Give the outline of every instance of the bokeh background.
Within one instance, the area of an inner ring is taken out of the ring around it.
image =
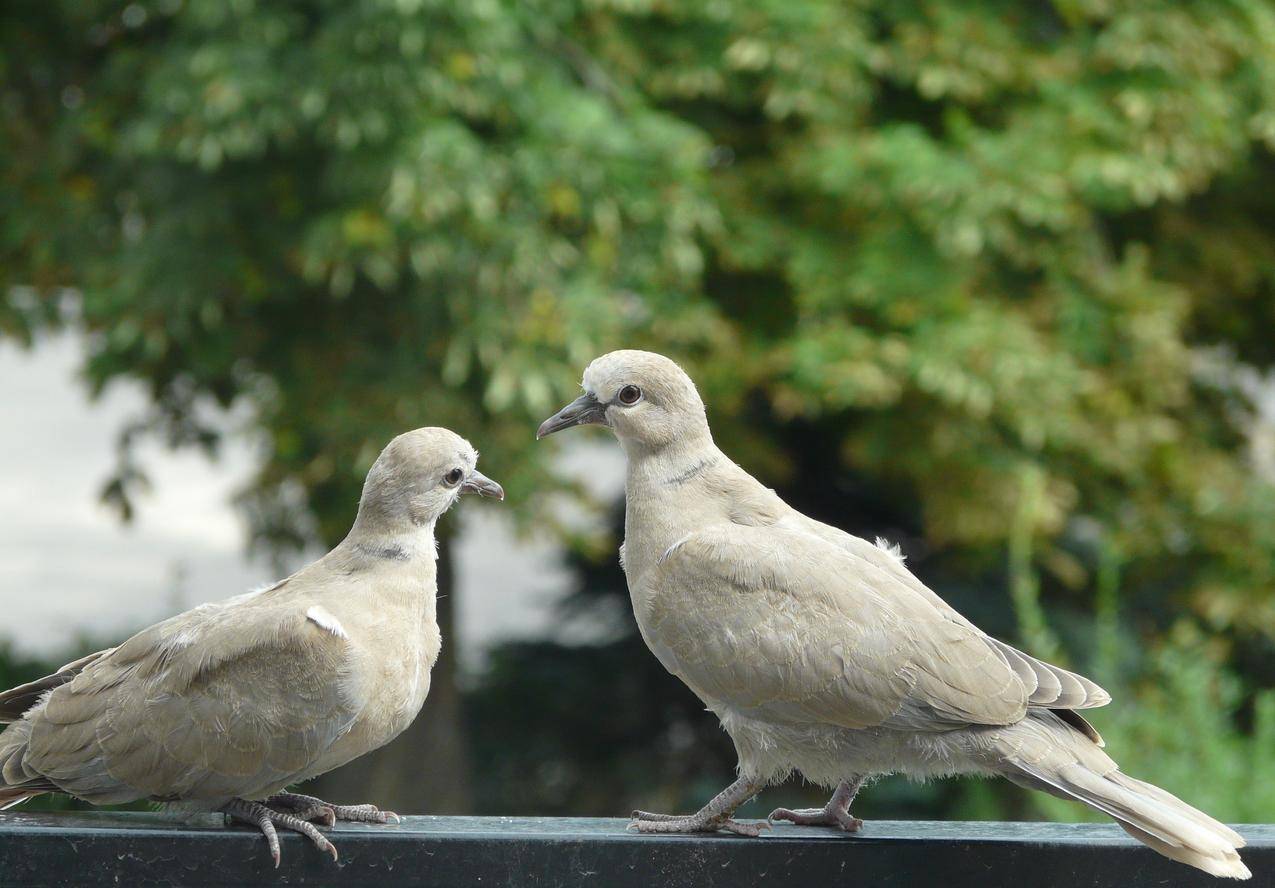
[[[1097,679],[1117,700],[1093,718],[1126,768],[1231,821],[1275,819],[1275,107],[1275,6],[1271,2],[671,0],[11,0],[0,6],[0,421],[0,681],[11,685],[173,611],[277,576],[339,540],[351,523],[364,471],[393,434],[423,424],[447,425],[470,437],[510,496],[504,505],[467,502],[443,523],[445,651],[422,717],[394,744],[312,785],[318,794],[413,812],[622,815],[634,807],[690,810],[730,779],[734,753],[712,716],[648,654],[637,636],[618,563],[621,470],[613,442],[597,430],[534,444],[535,425],[573,394],[589,358],[622,345],[672,354],[700,383],[720,445],[802,510],[862,535],[897,540],[920,577],[990,632]],[[921,786],[891,778],[862,793],[860,817],[1080,818],[1081,807],[974,779]],[[792,783],[767,792],[749,814],[823,795]]]

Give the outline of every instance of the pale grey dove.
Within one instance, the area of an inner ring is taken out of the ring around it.
[[[335,858],[337,851],[310,821],[352,820],[384,823],[391,814],[369,805],[338,806],[284,790],[386,744],[406,728],[421,710],[441,643],[436,617],[436,522],[465,491],[503,498],[501,487],[475,470],[477,454],[468,442],[444,428],[423,428],[398,436],[382,452],[367,476],[354,525],[346,538],[327,555],[267,589],[195,608],[140,632],[121,645],[76,660],[50,676],[0,694],[0,720],[9,725],[0,736],[0,806],[7,807],[44,792],[62,792],[99,805],[144,799],[173,803],[190,810],[218,810],[262,830],[279,865],[277,826],[301,832]]]
[[[689,686],[718,717],[737,749],[739,778],[697,813],[688,816],[635,813],[634,828],[644,832],[729,831],[756,836],[760,826],[731,819],[736,808],[763,787],[798,771],[808,780],[837,789],[824,810],[775,810],[771,818],[857,830],[861,824],[848,808],[864,779],[897,771],[919,778],[968,773],[1003,776],[1021,785],[1084,803],[1115,818],[1128,833],[1166,856],[1219,876],[1250,877],[1235,849],[1245,844],[1239,834],[1158,788],[1125,775],[1104,752],[1097,732],[1075,711],[1109,703],[1107,692],[1081,676],[1045,663],[987,636],[912,575],[896,552],[815,521],[795,510],[724,455],[713,443],[701,398],[689,377],[666,357],[639,351],[616,351],[596,359],[583,373],[583,395],[539,427],[538,438],[575,425],[598,422],[612,429],[627,456],[625,540],[620,553],[637,622],[644,640],[665,667]]]

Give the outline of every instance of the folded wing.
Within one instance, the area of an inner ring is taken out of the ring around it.
[[[1029,702],[1033,705],[1056,709],[1084,709],[1106,705],[1112,699],[1105,690],[1089,679],[1040,660],[995,639],[989,639],[1029,690]],[[906,568],[899,556],[880,546],[795,512],[783,520],[794,528],[813,534],[847,552],[874,565],[927,600],[950,620],[973,626],[967,619],[926,586]]]
[[[757,718],[790,722],[810,721],[859,728],[882,725],[937,731],[968,724],[1010,724],[1022,719],[1029,701],[1029,688],[996,645],[968,621],[952,619],[929,599],[884,569],[805,531],[777,526],[745,526],[733,523],[712,526],[683,538],[666,553],[639,602],[647,640],[665,665],[706,698],[722,701]]]
[[[220,798],[259,792],[303,771],[354,723],[364,696],[350,674],[348,641],[318,626],[294,605],[255,603],[250,607],[205,607],[160,623],[83,666],[70,680],[55,686],[44,702],[10,730],[29,734],[24,745],[0,744],[4,781],[13,785],[23,778],[48,782],[89,801],[104,803],[140,798]]]

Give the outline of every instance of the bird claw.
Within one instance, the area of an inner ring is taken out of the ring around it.
[[[661,815],[638,811],[627,827],[641,833],[709,833],[723,831],[747,837],[758,837],[764,829],[770,829],[770,824],[763,822],[741,822],[728,817],[716,817]]]
[[[337,821],[375,823],[386,824],[392,816],[395,823],[401,822],[400,816],[391,811],[383,811],[371,804],[342,805],[332,804],[316,797],[295,793],[279,793],[266,800],[266,805],[276,809],[280,806],[286,807],[298,817],[304,820],[313,820],[317,817],[322,817],[327,827],[333,827]]]
[[[334,806],[336,819],[349,822],[362,822],[386,824],[391,816],[397,824],[401,820],[400,816],[391,811],[383,811],[371,804],[361,804],[363,805]]]
[[[665,814],[648,812],[640,810],[634,810],[631,814],[631,820],[640,821],[661,821],[688,820],[695,815],[685,815]]]
[[[797,825],[810,826],[825,826],[838,828],[848,833],[858,832],[864,824],[862,820],[853,816],[847,811],[827,808],[819,809],[803,809],[795,810],[780,807],[768,814],[766,822],[771,825],[777,820],[785,820]]]
[[[333,808],[325,805],[315,805],[305,810],[296,812],[295,816],[302,820],[314,822],[321,822],[325,827],[330,828],[334,827],[338,818]]]
[[[765,822],[753,822],[745,823],[728,818],[718,825],[718,828],[740,835],[750,837],[759,837],[764,830],[768,830],[772,828],[772,824]]]
[[[274,864],[274,868],[278,869],[281,862],[281,851],[278,836],[274,826],[268,819],[264,819],[257,824],[265,836],[268,843],[268,847]]]
[[[290,827],[306,836],[318,850],[330,854],[334,862],[339,861],[339,854],[334,844],[319,832],[311,822],[303,821],[300,827],[294,826]]]
[[[336,814],[328,807],[326,811],[319,805],[311,805],[299,814],[279,811],[259,802],[235,798],[221,810],[233,820],[237,820],[256,827],[265,837],[275,868],[279,867],[281,860],[281,849],[276,827],[281,827],[300,833],[308,838],[320,851],[330,854],[334,861],[340,860],[337,849],[318,829],[313,823],[303,817],[325,817]]]

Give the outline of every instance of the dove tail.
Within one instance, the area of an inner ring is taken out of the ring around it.
[[[29,799],[41,794],[41,792],[33,791],[19,787],[0,787],[0,811],[7,810],[16,806]]]
[[[1002,773],[1015,783],[1067,799],[1079,801],[1114,818],[1127,833],[1163,855],[1219,877],[1247,879],[1252,876],[1236,851],[1246,843],[1238,833],[1164,790],[1121,773],[1115,763],[1084,734],[1067,725],[1051,712],[1033,710],[1022,722],[1001,731],[996,741],[1002,754]]]
[[[52,674],[13,688],[0,691],[0,724],[7,724],[19,721],[25,713],[38,704],[45,695],[54,689],[73,680],[85,668],[104,656],[109,654],[115,649],[109,649],[87,655],[64,665]]]
[[[21,722],[0,731],[0,810],[5,810],[44,792],[57,791],[58,787],[43,775],[33,774],[23,767],[31,730],[29,722]]]
[[[28,710],[38,702],[40,694],[48,688],[43,683],[50,679],[46,678],[10,689],[0,693],[0,724],[8,724],[19,721]]]

